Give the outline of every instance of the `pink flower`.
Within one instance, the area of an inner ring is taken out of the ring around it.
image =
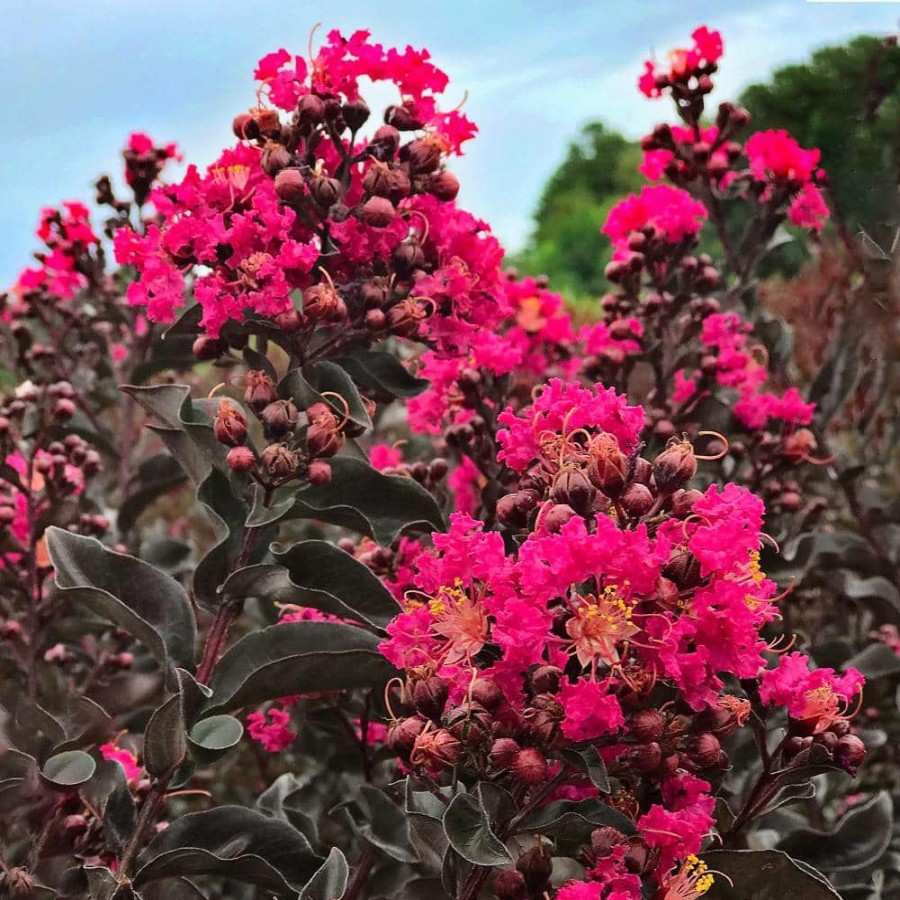
[[[136,756],[129,751],[112,743],[107,743],[100,746],[99,750],[103,758],[109,760],[113,760],[121,765],[124,771],[125,775],[127,781],[132,782],[139,780],[143,773],[142,767],[138,764]]]
[[[252,739],[258,743],[269,753],[276,753],[288,748],[298,735],[288,727],[290,720],[290,715],[287,711],[276,707],[271,707],[265,713],[257,711],[249,714],[247,718],[248,733]]]
[[[788,212],[788,216],[792,224],[798,227],[818,232],[823,228],[830,215],[829,209],[819,189],[811,183],[806,183],[791,203]]]
[[[753,176],[760,181],[794,181],[802,184],[811,181],[818,166],[821,154],[818,149],[807,150],[800,147],[797,141],[784,130],[768,130],[754,133],[745,143],[745,150]]]
[[[369,451],[369,460],[371,465],[377,470],[382,471],[386,469],[396,469],[398,465],[402,462],[402,453],[400,449],[386,444],[374,444]]]
[[[704,204],[694,199],[684,190],[665,185],[643,187],[639,195],[629,195],[611,209],[602,230],[611,240],[615,249],[620,253],[627,253],[627,241],[630,234],[650,225],[659,230],[669,242],[676,243],[699,232],[708,216]]]
[[[569,739],[577,741],[594,739],[607,734],[615,733],[624,723],[621,707],[616,697],[607,693],[611,685],[609,681],[596,682],[588,678],[583,678],[573,683],[564,681],[560,688],[559,699],[565,711],[565,719],[562,725],[562,731]]]

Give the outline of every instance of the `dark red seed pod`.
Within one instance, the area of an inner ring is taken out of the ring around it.
[[[628,752],[628,761],[633,769],[638,772],[644,774],[650,774],[658,770],[662,762],[663,757],[662,750],[659,744],[656,741],[636,746]]]
[[[361,128],[366,122],[370,116],[370,109],[363,99],[358,99],[345,103],[342,108],[342,112],[344,120],[350,129],[355,131]]]
[[[552,533],[558,533],[563,526],[571,519],[577,515],[576,511],[570,506],[566,504],[555,504],[548,509],[541,517],[540,521],[542,526]]]
[[[610,826],[604,826],[594,830],[590,836],[591,849],[597,858],[604,858],[610,854],[612,850],[626,841],[626,837],[622,832],[615,828]]]
[[[510,529],[518,529],[526,527],[531,514],[536,508],[540,500],[540,496],[535,490],[522,490],[501,497],[496,506],[496,517],[501,524]]]
[[[839,739],[835,752],[835,756],[840,766],[853,775],[866,756],[866,747],[860,738],[852,734],[847,734]]]
[[[413,749],[416,739],[422,732],[426,725],[426,721],[418,716],[397,720],[388,726],[387,743],[393,751],[403,758],[407,758]]]

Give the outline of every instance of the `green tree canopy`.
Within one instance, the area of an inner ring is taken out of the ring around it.
[[[863,228],[872,235],[883,234],[885,227],[897,221],[899,211],[898,178],[900,174],[900,49],[873,37],[861,36],[842,46],[826,47],[814,53],[809,63],[778,68],[768,83],[754,85],[746,89],[739,100],[751,113],[753,130],[785,128],[805,147],[819,147],[822,152],[822,163],[831,178],[834,198],[852,230]]]

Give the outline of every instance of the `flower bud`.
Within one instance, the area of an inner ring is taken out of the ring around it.
[[[282,437],[295,428],[298,422],[298,411],[292,400],[277,400],[263,408],[259,416],[262,422],[267,436],[278,438]]]
[[[218,406],[213,426],[215,437],[219,442],[231,447],[235,447],[244,443],[247,436],[247,428],[246,419],[242,411],[235,404],[224,398]]]
[[[681,488],[697,473],[697,462],[693,448],[687,440],[678,440],[673,442],[657,456],[653,463],[653,472],[657,487],[662,495],[668,495]]]
[[[296,470],[297,462],[295,454],[284,444],[273,444],[265,448],[261,455],[261,462],[269,474],[277,478],[286,478],[293,475]]]
[[[399,147],[400,141],[400,136],[398,130],[391,125],[386,124],[377,129],[372,139],[370,146],[374,148],[374,154],[377,159],[382,160],[391,159],[396,153]]]
[[[249,447],[243,446],[235,446],[230,449],[226,457],[226,463],[231,470],[239,472],[246,472],[252,469],[255,465],[256,459],[254,453]]]
[[[701,571],[700,563],[692,553],[685,551],[676,551],[676,553],[663,568],[663,576],[673,582],[678,587],[683,590],[694,587],[699,583]]]
[[[617,440],[612,434],[602,433],[593,438],[589,445],[589,463],[587,473],[590,480],[604,495],[612,499],[618,498],[624,490],[627,474],[627,459],[621,451]]]
[[[549,880],[552,870],[552,860],[551,855],[547,847],[542,844],[522,854],[517,861],[516,868],[523,876],[529,896],[541,896],[549,889]]]
[[[53,407],[53,417],[59,420],[67,420],[73,417],[76,411],[76,405],[71,399],[65,398],[60,398],[55,403]]]
[[[297,168],[282,168],[275,177],[275,193],[281,201],[288,204],[295,204],[301,202],[307,195],[309,191],[302,173]]]
[[[644,515],[652,508],[654,500],[653,496],[649,488],[643,484],[634,482],[625,489],[620,499],[620,504],[627,514],[636,518]]]
[[[414,682],[412,693],[413,703],[417,711],[422,715],[437,722],[441,717],[445,707],[449,693],[449,688],[446,680],[438,676],[434,676]]]
[[[559,687],[562,676],[562,670],[555,666],[549,665],[543,665],[534,669],[530,676],[530,685],[531,691],[535,694],[555,694]]]
[[[558,533],[565,524],[571,519],[578,515],[573,508],[566,504],[555,504],[542,516],[541,523],[546,530],[551,533]]]
[[[519,871],[506,869],[498,872],[493,881],[493,887],[497,900],[526,900],[528,894],[523,874]]]
[[[266,174],[274,178],[281,171],[289,166],[292,161],[292,155],[283,144],[269,140],[263,148],[260,158],[260,163],[261,167]]]
[[[321,210],[327,210],[339,200],[341,195],[341,184],[338,179],[329,177],[324,175],[315,175],[311,180],[309,188],[311,195]]]
[[[414,131],[422,128],[424,124],[416,112],[414,106],[411,102],[407,101],[400,105],[393,105],[388,107],[385,111],[384,117],[386,123],[393,126],[400,131]]]
[[[255,125],[251,116],[247,113],[241,113],[234,117],[232,124],[233,132],[238,139],[243,140],[252,140],[259,136],[259,132]]]
[[[384,197],[372,196],[359,209],[357,214],[359,219],[365,224],[375,228],[384,228],[392,222],[396,215],[396,211],[392,203]]]
[[[712,733],[707,732],[694,736],[689,745],[688,752],[691,758],[702,768],[710,768],[717,765],[722,751],[719,740]]]
[[[587,515],[590,511],[596,494],[596,490],[582,470],[571,467],[564,467],[555,477],[550,493],[550,498],[556,503],[562,503],[568,505],[581,515]]]
[[[658,741],[664,733],[664,720],[657,710],[649,709],[637,711],[630,723],[630,732],[639,742],[646,743]]]
[[[489,678],[484,678],[476,680],[470,690],[469,694],[472,701],[484,707],[488,712],[493,713],[502,705],[504,695],[502,691],[495,681]]]
[[[251,370],[246,373],[246,385],[244,399],[248,406],[258,413],[269,404],[277,400],[277,392],[273,381],[269,375],[259,370]]]
[[[638,772],[644,774],[649,774],[658,770],[662,762],[662,751],[660,745],[656,742],[649,743],[636,746],[628,753],[628,761],[633,769]]]
[[[325,105],[322,99],[313,94],[305,94],[299,100],[297,106],[297,120],[300,125],[313,126],[317,125],[323,121],[325,117]]]
[[[388,728],[387,737],[388,746],[401,758],[406,759],[412,751],[416,740],[426,726],[426,721],[418,717],[411,717],[393,722]]]
[[[443,170],[434,173],[427,178],[425,185],[426,190],[442,202],[449,202],[455,200],[461,187],[458,178],[451,172],[447,170]]]
[[[498,770],[505,770],[511,767],[514,761],[521,749],[516,741],[511,738],[498,738],[491,746],[488,758],[491,766]]]
[[[330,464],[323,460],[318,459],[310,462],[307,471],[307,479],[312,486],[324,486],[330,483],[332,479],[332,468]]]
[[[858,736],[851,734],[847,734],[839,739],[835,752],[835,756],[840,766],[850,774],[855,775],[858,767],[866,756],[866,749],[864,744]]]
[[[303,294],[303,312],[312,319],[324,322],[340,322],[346,317],[347,309],[343,299],[329,282],[321,282],[306,289]]]
[[[671,502],[672,515],[676,518],[683,519],[687,518],[691,513],[695,502],[703,496],[701,492],[695,489],[679,489],[672,495]]]
[[[363,99],[356,99],[358,100],[348,102],[343,105],[342,110],[344,120],[348,126],[353,131],[357,131],[364,125],[370,116],[370,109]]]
[[[508,494],[500,498],[496,506],[496,517],[501,524],[510,529],[519,529],[527,527],[528,521],[531,514],[536,508],[540,500],[540,496],[536,491],[529,489]]]
[[[195,358],[200,361],[209,361],[217,359],[226,351],[226,345],[221,339],[202,336],[194,341],[192,349]]]
[[[547,762],[545,757],[537,750],[533,748],[524,748],[517,753],[513,759],[511,769],[513,776],[524,785],[533,786],[539,784],[545,780],[547,773]]]
[[[594,830],[591,834],[590,839],[591,849],[593,853],[598,859],[608,856],[614,848],[622,844],[626,840],[626,836],[616,828],[609,826],[604,826]]]

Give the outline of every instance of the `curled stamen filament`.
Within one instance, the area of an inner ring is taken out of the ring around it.
[[[384,690],[384,703],[392,721],[398,718],[393,709],[390,698],[390,694],[392,689],[395,685],[399,687],[401,698],[403,697],[404,689],[403,681],[399,677],[395,676],[386,683]]]
[[[719,432],[710,430],[698,431],[698,436],[713,436],[720,440],[723,444],[723,449],[718,453],[714,455],[707,455],[695,454],[696,459],[707,461],[717,461],[727,455],[730,449],[730,446],[727,438]]]
[[[320,394],[324,398],[332,397],[337,399],[343,407],[343,417],[338,426],[338,430],[342,430],[347,423],[351,420],[349,405],[346,399],[341,395],[335,392],[329,391],[325,391]]]

